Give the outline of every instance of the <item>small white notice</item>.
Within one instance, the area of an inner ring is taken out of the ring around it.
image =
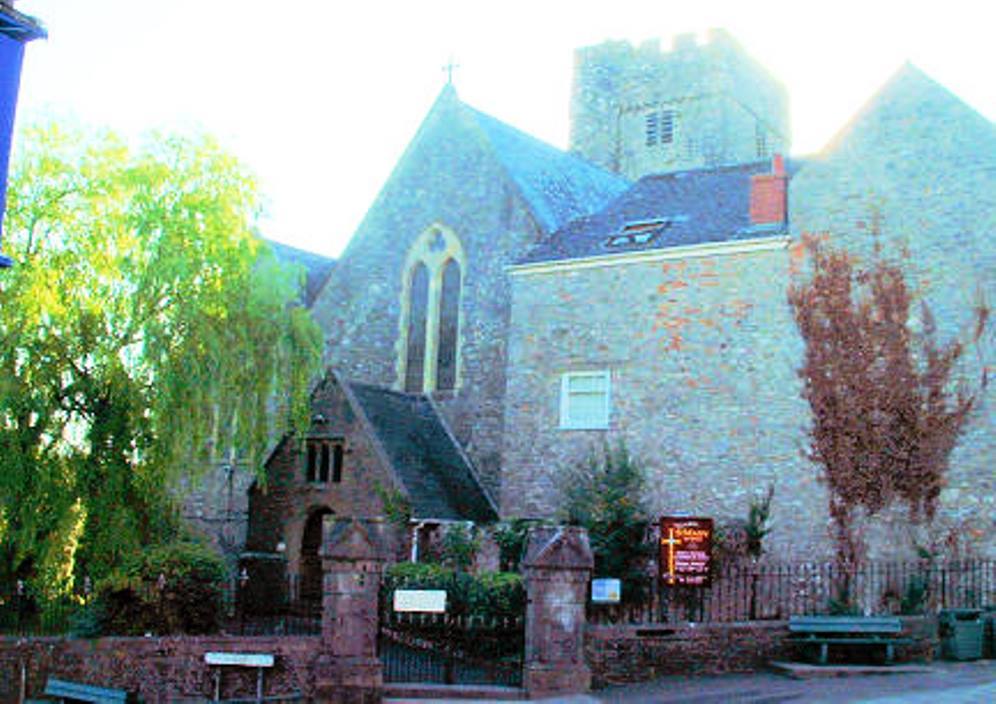
[[[403,612],[444,613],[446,609],[446,590],[408,590],[400,589],[394,591],[394,612]]]
[[[272,654],[252,653],[213,652],[206,652],[204,658],[207,665],[228,666],[259,667],[274,667],[274,657]]]
[[[619,603],[621,599],[621,581],[616,578],[601,578],[592,580],[591,585],[591,599],[593,603]]]

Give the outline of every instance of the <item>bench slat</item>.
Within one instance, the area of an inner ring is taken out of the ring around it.
[[[824,633],[856,633],[860,634],[873,633],[900,633],[903,625],[899,619],[886,617],[790,617],[789,630],[794,633],[799,632]]]
[[[98,704],[117,702],[128,702],[128,692],[124,690],[103,687],[54,678],[48,678],[43,694],[49,696],[67,698]]]

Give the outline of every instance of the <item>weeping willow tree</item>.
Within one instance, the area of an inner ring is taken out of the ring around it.
[[[251,458],[261,452],[269,436],[291,422],[301,427],[307,418],[307,386],[320,358],[321,337],[306,310],[295,304],[300,277],[278,264],[252,230],[258,207],[256,184],[239,163],[209,138],[160,137],[135,150],[111,134],[89,135],[45,125],[22,133],[8,197],[5,246],[16,265],[0,276],[0,578],[29,578],[54,590],[65,589],[82,570],[98,579],[144,546],[167,540],[176,530],[175,489],[179,480],[207,466],[213,455],[237,447]]]

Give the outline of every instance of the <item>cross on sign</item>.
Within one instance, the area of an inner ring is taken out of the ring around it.
[[[668,569],[669,581],[672,585],[675,580],[675,558],[674,554],[676,545],[680,545],[681,541],[674,537],[674,528],[668,528],[668,538],[661,537],[661,543],[668,546]]]

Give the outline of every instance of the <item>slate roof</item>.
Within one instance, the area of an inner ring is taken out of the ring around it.
[[[300,266],[304,269],[305,281],[303,296],[304,303],[307,307],[311,306],[335,265],[335,260],[324,256],[303,250],[270,240],[266,240],[274,255],[278,261]]]
[[[562,227],[572,220],[595,212],[630,187],[630,182],[619,175],[609,172],[578,157],[539,140],[508,125],[491,116],[466,106],[488,140],[496,157],[519,189],[540,225],[549,233]]]
[[[771,162],[767,160],[734,166],[690,170],[645,176],[599,212],[573,221],[533,246],[517,263],[522,264],[584,258],[718,242],[733,241],[786,234],[785,226],[751,226],[749,219],[750,175],[770,172]],[[649,241],[610,246],[606,243],[611,236],[621,234],[628,225],[664,221]],[[786,160],[786,170],[790,177],[802,166],[801,160]]]
[[[464,456],[460,452],[427,398],[421,395],[405,394],[361,383],[346,382],[373,428],[393,467],[410,496],[414,519],[470,520],[481,524],[497,520],[497,514],[476,479]]]

